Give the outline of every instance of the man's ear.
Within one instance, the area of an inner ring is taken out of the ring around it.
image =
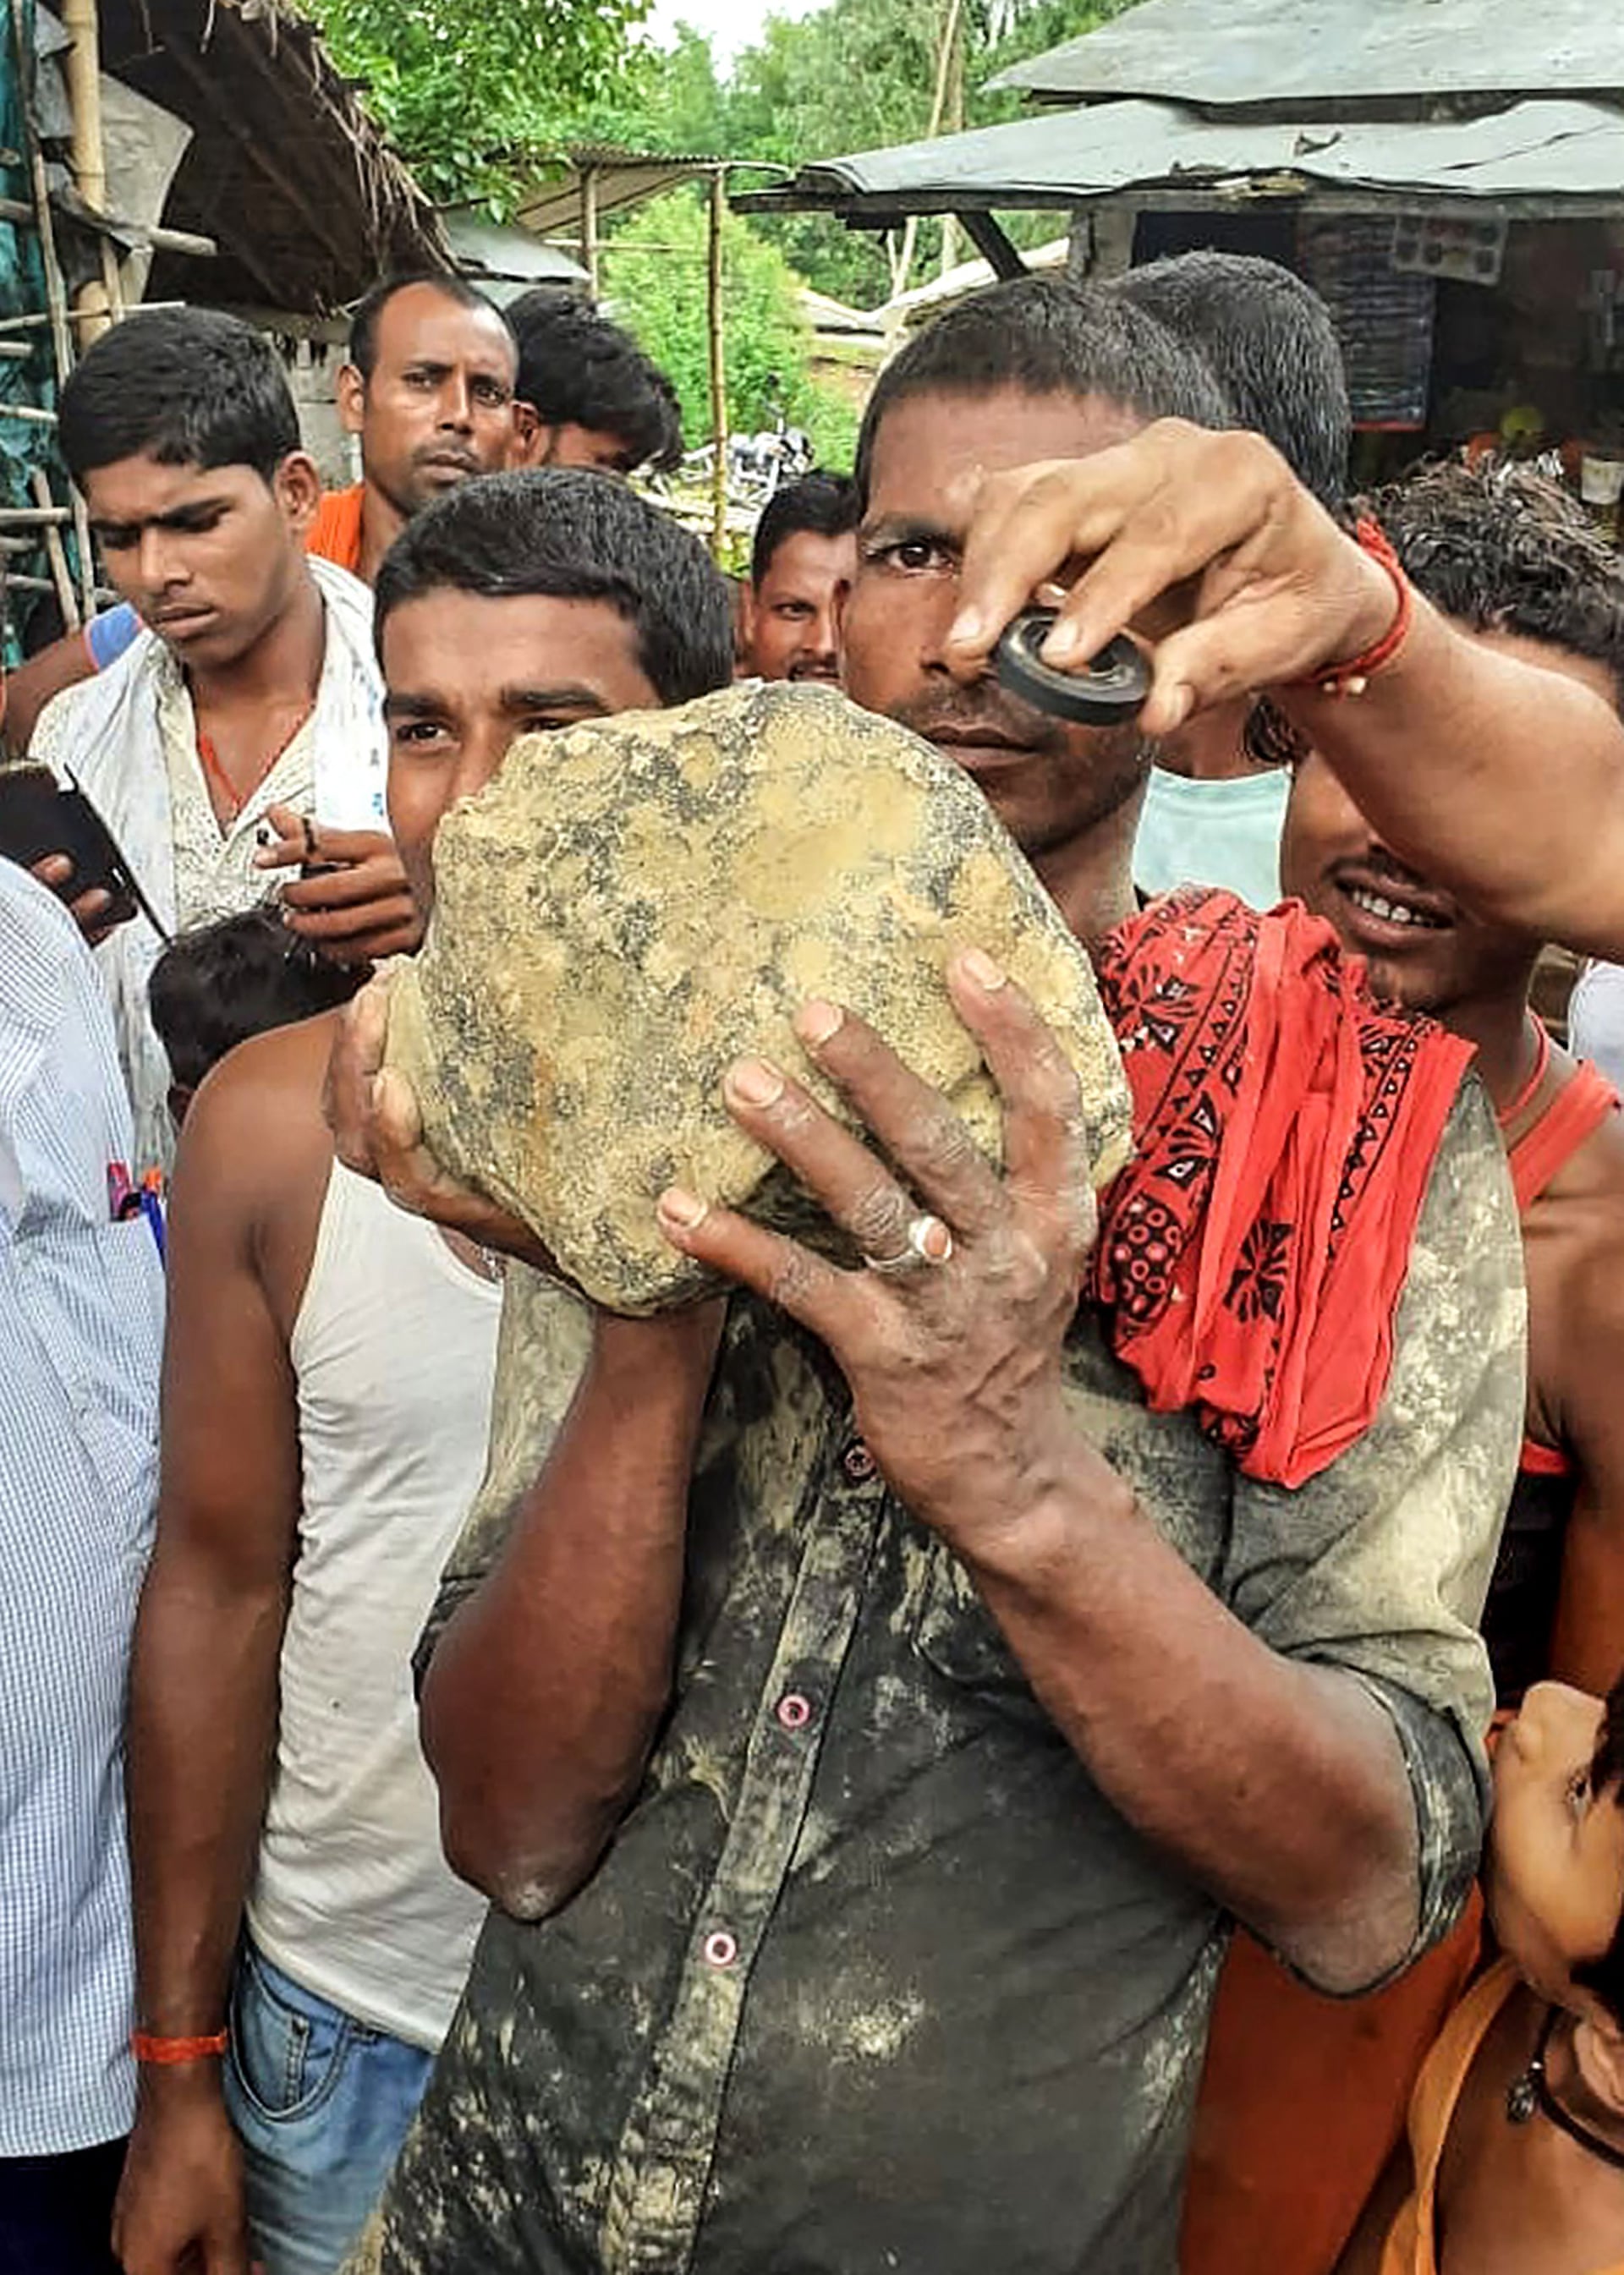
[[[276,500],[291,526],[302,535],[313,522],[323,493],[323,482],[313,460],[303,450],[291,452],[278,465],[272,486]]]
[[[353,363],[346,361],[339,369],[336,384],[336,402],[341,422],[346,434],[359,436],[364,422],[366,382],[359,370]]]
[[[557,427],[542,419],[535,406],[516,400],[515,465],[529,468],[542,467],[552,464],[556,443]],[[520,439],[519,415],[526,414],[522,442]]]
[[[541,427],[539,413],[533,405],[516,397],[512,404],[513,420],[513,439],[510,452],[510,469],[521,470],[543,462],[533,455]]]
[[[734,614],[736,656],[740,669],[747,676],[753,673],[753,650],[757,623],[758,607],[753,586],[747,576],[740,579],[736,586]]]

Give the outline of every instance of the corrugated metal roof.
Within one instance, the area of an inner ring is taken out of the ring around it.
[[[1529,200],[1544,208],[1579,203],[1624,210],[1624,109],[1581,102],[1526,102],[1489,117],[1464,122],[1340,124],[1212,120],[1171,103],[1124,101],[1038,115],[996,127],[824,162],[804,168],[787,188],[738,199],[740,207],[764,210],[826,207],[859,213],[1071,204],[1131,190],[1212,190],[1251,181],[1288,193],[1295,179],[1311,187],[1439,198]]]
[[[586,270],[557,247],[545,244],[527,229],[492,223],[480,208],[463,207],[442,209],[441,217],[457,267],[479,283],[501,306],[533,285],[545,283],[571,286],[587,282]]]
[[[1058,98],[1143,95],[1220,106],[1475,94],[1582,94],[1624,88],[1624,12],[1614,0],[1544,0],[1527,9],[1507,0],[1142,0],[1113,22],[1010,69],[993,83]]]

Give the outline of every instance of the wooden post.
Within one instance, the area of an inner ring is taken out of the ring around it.
[[[581,180],[581,231],[584,263],[587,273],[590,296],[594,305],[600,298],[600,261],[596,170],[589,164],[583,171]]]
[[[21,0],[8,0],[13,52],[22,97],[21,107],[35,224],[39,237],[57,386],[64,386],[74,366],[64,282],[57,258],[45,162],[31,108],[34,64]],[[94,613],[95,603],[94,569],[87,509],[78,488],[71,486],[70,494],[78,556],[79,586],[86,616]]]
[[[64,71],[72,122],[72,159],[76,188],[87,207],[100,215],[108,209],[106,163],[100,95],[99,29],[95,0],[63,0],[62,19],[72,41],[64,57]],[[84,328],[80,336],[81,351],[110,327],[121,298],[110,243],[103,238],[102,280],[86,282],[76,296],[75,311]]]
[[[727,532],[729,419],[725,366],[725,332],[723,306],[723,220],[726,213],[725,168],[718,166],[711,175],[707,282],[707,323],[714,452],[711,549],[719,565],[723,561]]]
[[[48,479],[42,469],[33,468],[30,479],[36,512],[46,518],[42,522],[42,540],[56,593],[66,631],[79,631],[82,621],[79,600],[75,594]]]

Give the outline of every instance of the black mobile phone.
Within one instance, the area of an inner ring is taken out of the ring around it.
[[[164,939],[168,939],[110,831],[82,789],[71,778],[65,787],[47,767],[26,766],[0,768],[0,854],[29,869],[49,855],[65,855],[73,865],[70,878],[56,890],[69,903],[87,892],[99,889],[109,893],[110,904],[104,920],[109,926],[126,921],[140,911]]]

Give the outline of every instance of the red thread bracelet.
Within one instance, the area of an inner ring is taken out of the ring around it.
[[[1333,698],[1362,696],[1371,676],[1393,662],[1408,639],[1414,620],[1414,591],[1389,540],[1373,518],[1361,517],[1353,531],[1354,541],[1385,570],[1393,583],[1397,602],[1395,617],[1382,638],[1350,661],[1326,666],[1310,674],[1296,684]]]
[[[137,2063],[168,2067],[224,2055],[228,2045],[228,2033],[224,2030],[209,2036],[178,2037],[155,2036],[137,2030],[131,2032],[131,2048]]]

